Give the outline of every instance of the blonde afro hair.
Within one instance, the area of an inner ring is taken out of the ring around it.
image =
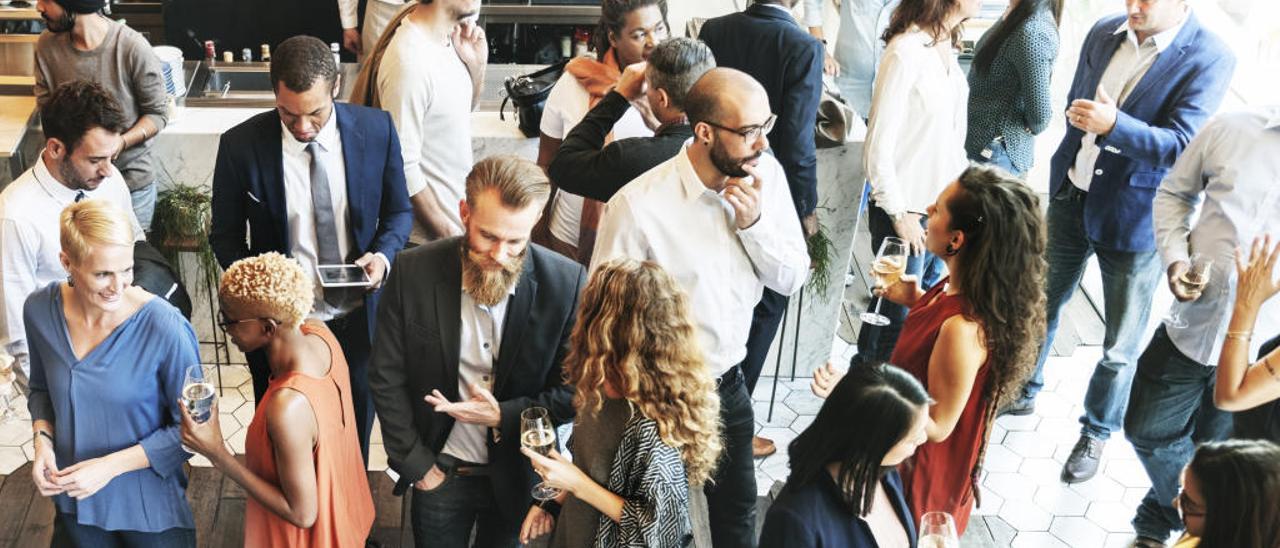
[[[219,298],[222,305],[240,319],[259,318],[271,318],[288,327],[298,326],[312,309],[314,302],[314,288],[313,281],[296,261],[276,252],[270,252],[236,261],[222,275],[219,288]]]

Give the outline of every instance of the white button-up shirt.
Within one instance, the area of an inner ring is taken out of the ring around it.
[[[1151,36],[1139,45],[1136,34],[1125,21],[1113,34],[1126,33],[1126,38],[1115,52],[1103,74],[1100,83],[1109,96],[1113,98],[1118,108],[1123,105],[1132,90],[1142,79],[1151,67],[1158,56],[1170,46],[1184,25],[1187,19],[1186,15],[1175,27]],[[1086,132],[1081,140],[1081,145],[1074,164],[1068,171],[1068,178],[1076,187],[1087,192],[1094,177],[1103,175],[1102,170],[1094,168],[1101,151],[1097,144],[1098,135]]]
[[[492,391],[494,383],[495,366],[499,358],[503,330],[508,304],[515,291],[514,283],[505,299],[492,306],[477,303],[466,291],[462,289],[460,308],[461,312],[458,387],[459,400],[468,400],[471,396],[470,385],[477,384]],[[467,462],[482,464],[488,464],[487,439],[488,426],[455,422],[441,452]]]
[[[79,191],[70,188],[58,181],[43,162],[43,150],[34,165],[0,192],[0,298],[4,309],[0,319],[0,349],[18,359],[19,368],[25,376],[27,351],[23,318],[24,303],[30,294],[54,281],[65,278],[67,274],[60,261],[60,216],[63,210],[74,202]],[[86,199],[103,199],[128,213],[137,241],[146,238],[133,212],[129,190],[119,171],[113,166],[111,172],[96,189],[83,191]]]
[[[710,371],[719,377],[744,359],[753,312],[766,287],[785,295],[795,294],[807,280],[809,265],[808,252],[781,165],[769,153],[761,156],[757,169],[764,179],[761,194],[761,216],[757,222],[745,230],[737,230],[734,210],[721,194],[707,188],[693,169],[686,146],[676,156],[630,182],[608,202],[600,226],[591,266],[592,270],[611,259],[624,258],[653,261],[663,267],[678,282],[687,295],[700,336],[700,343]]]
[[[1194,251],[1214,260],[1209,283],[1197,300],[1172,305],[1189,326],[1181,329],[1165,326],[1172,341],[1185,356],[1207,365],[1216,365],[1235,299],[1236,274],[1233,251],[1238,246],[1247,253],[1255,237],[1264,234],[1280,236],[1280,117],[1280,105],[1263,109],[1221,115],[1206,125],[1189,144],[1159,188],[1154,201],[1154,221],[1157,242],[1165,264],[1186,259]],[[1280,299],[1271,299],[1262,305],[1249,355],[1254,356],[1263,342],[1280,333]]]

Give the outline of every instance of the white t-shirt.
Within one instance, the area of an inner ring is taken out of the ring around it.
[[[540,126],[541,132],[549,137],[562,140],[585,116],[590,109],[590,94],[571,73],[565,72],[553,88],[545,104]],[[549,227],[551,234],[558,240],[576,246],[578,241],[583,197],[565,192],[557,192]],[[635,137],[650,137],[654,133],[645,124],[642,115],[634,108],[630,108],[614,126],[613,140]]]
[[[470,117],[473,89],[470,74],[451,44],[434,42],[406,18],[399,27],[384,53],[377,78],[382,108],[389,112],[395,124],[401,144],[408,193],[411,197],[426,188],[433,193],[457,230],[463,230],[457,206],[465,194],[465,178],[473,166]]]

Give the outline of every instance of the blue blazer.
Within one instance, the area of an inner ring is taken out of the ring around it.
[[[1115,251],[1142,252],[1155,250],[1152,204],[1156,189],[1188,142],[1218,107],[1228,87],[1237,60],[1222,41],[1202,26],[1191,12],[1171,46],[1159,54],[1150,69],[1121,104],[1114,130],[1096,142],[1101,149],[1085,204],[1083,225],[1092,243]],[[1126,19],[1122,14],[1101,19],[1087,35],[1068,98],[1068,104],[1078,98],[1091,99],[1113,55],[1126,38],[1125,33],[1114,34]],[[1074,165],[1084,132],[1069,125],[1066,134],[1051,161],[1051,197],[1066,183],[1068,170]]]
[[[794,485],[789,481],[767,512],[759,543],[760,548],[878,548],[878,543],[866,521],[851,514],[844,503],[840,490],[825,470],[819,477],[805,485]],[[917,548],[917,536],[915,520],[906,501],[899,473],[894,468],[881,480],[880,485],[885,491],[904,529],[911,548]]]
[[[273,109],[250,118],[224,133],[220,140],[213,180],[211,246],[223,269],[240,259],[272,251],[291,255],[283,173],[282,128],[278,112]],[[392,262],[407,240],[412,222],[399,140],[390,116],[385,111],[343,103],[335,103],[335,112],[343,150],[349,210],[348,228],[357,254],[382,252]],[[366,293],[365,302],[371,338],[379,291]]]
[[[803,30],[788,12],[755,2],[744,11],[707,20],[698,36],[712,50],[718,66],[737,69],[749,74],[762,84],[768,95],[772,111],[778,118],[768,137],[771,149],[784,170],[797,213],[803,218],[813,212],[817,203],[817,165],[814,129],[822,88],[823,44]]]

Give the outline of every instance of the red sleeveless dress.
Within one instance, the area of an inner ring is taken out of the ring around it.
[[[940,511],[950,513],[955,519],[959,533],[963,535],[974,504],[972,476],[985,440],[985,417],[987,404],[981,394],[989,371],[989,363],[983,363],[978,370],[970,396],[953,431],[947,439],[940,442],[928,442],[920,446],[913,457],[901,465],[900,471],[909,505],[917,521],[925,512]],[[967,303],[961,295],[948,296],[943,291],[949,279],[944,279],[922,297],[909,311],[890,362],[912,374],[928,389],[929,361],[941,327],[947,319],[962,314]]]
[[[296,372],[272,380],[261,401],[267,401],[283,388],[299,391],[307,398],[315,414],[320,431],[313,453],[317,483],[318,511],[315,523],[308,529],[299,528],[268,510],[251,497],[246,500],[244,545],[251,548],[262,547],[360,548],[364,546],[375,517],[375,510],[356,433],[348,367],[338,341],[323,323],[306,322],[301,327],[303,334],[322,336],[331,353],[331,367],[327,376],[319,378]],[[247,430],[246,443],[246,466],[269,483],[279,485],[280,481],[267,426],[267,406],[259,406]]]

